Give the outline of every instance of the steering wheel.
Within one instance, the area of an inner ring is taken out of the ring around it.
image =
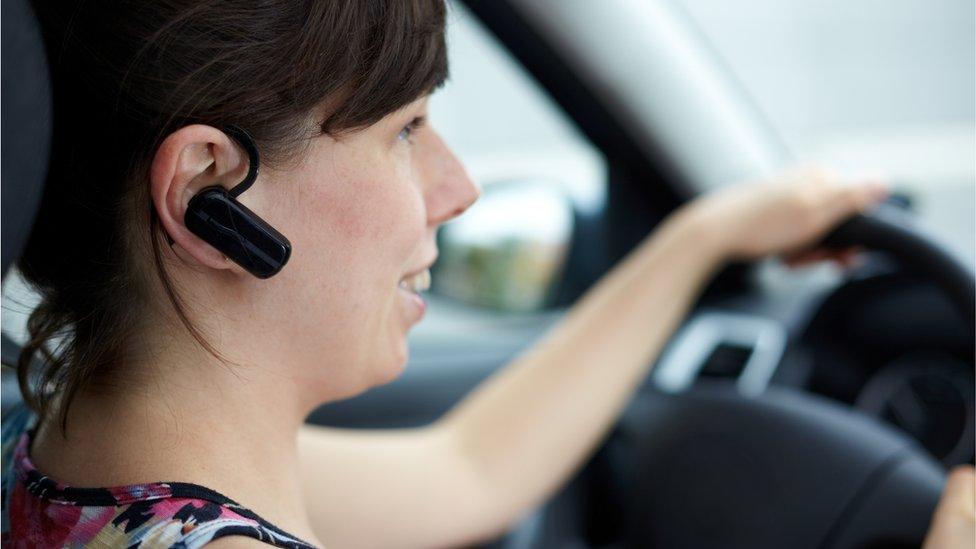
[[[773,386],[758,397],[743,397],[726,383],[698,382],[692,390],[677,394],[656,391],[640,393],[624,413],[587,475],[578,479],[541,514],[513,533],[501,547],[589,546],[610,543],[615,547],[795,549],[918,546],[924,537],[945,481],[944,468],[910,436],[836,401],[794,389]],[[912,215],[891,205],[882,205],[868,214],[855,216],[835,229],[822,243],[828,247],[858,246],[890,254],[902,269],[913,270],[934,282],[963,314],[973,334],[976,285],[972,272],[914,224]],[[579,524],[584,515],[590,524]]]
[[[908,436],[838,403],[799,391],[773,388],[757,398],[744,398],[722,387],[706,387],[677,395],[661,395],[638,400],[621,421],[620,433],[632,442],[632,484],[623,503],[627,516],[629,545],[654,547],[845,548],[920,544],[944,484],[944,469]],[[976,285],[972,272],[937,243],[915,227],[910,214],[886,204],[867,215],[856,216],[840,226],[823,241],[826,246],[860,246],[889,253],[904,268],[914,270],[935,282],[963,314],[973,334]]]

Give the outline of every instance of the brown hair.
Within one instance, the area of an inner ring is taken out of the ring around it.
[[[214,351],[189,320],[162,263],[163,234],[149,205],[148,171],[157,146],[169,133],[188,124],[235,125],[245,128],[254,138],[266,166],[285,163],[301,154],[305,142],[319,132],[335,134],[368,126],[440,85],[447,75],[443,0],[78,0],[34,0],[49,58],[53,90],[54,129],[49,173],[40,213],[19,266],[22,276],[38,290],[42,299],[28,321],[29,339],[20,356],[17,376],[27,404],[44,419],[58,396],[61,428],[65,432],[69,404],[78,391],[94,383],[118,378],[147,304],[161,287],[185,327],[207,350]],[[308,128],[307,120],[327,99],[330,106],[318,128]],[[148,246],[157,277],[145,277],[144,251]]]

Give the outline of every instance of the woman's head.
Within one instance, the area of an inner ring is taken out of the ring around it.
[[[463,210],[478,193],[435,131],[422,127],[428,93],[446,78],[443,0],[325,2],[286,0],[277,2],[77,2],[36,2],[52,66],[55,120],[51,168],[40,219],[20,265],[25,277],[40,288],[44,300],[31,319],[32,350],[59,333],[66,335],[43,380],[59,395],[94,386],[120,389],[140,373],[124,369],[137,357],[196,340],[233,363],[272,364],[305,388],[308,401],[353,393],[395,376],[406,360],[405,333],[421,312],[397,282],[433,261],[435,226]],[[253,136],[262,156],[262,175],[240,200],[283,233],[294,244],[291,260],[282,272],[267,281],[253,278],[187,230],[182,219],[190,196],[208,185],[234,186],[247,172],[247,156],[218,128],[227,124],[242,126]]]

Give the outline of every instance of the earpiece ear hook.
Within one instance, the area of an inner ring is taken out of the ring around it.
[[[228,194],[235,198],[250,188],[257,179],[260,165],[259,154],[253,139],[247,131],[235,125],[226,125],[222,129],[225,133],[237,141],[244,149],[247,153],[249,158],[248,173],[244,180],[229,190]]]

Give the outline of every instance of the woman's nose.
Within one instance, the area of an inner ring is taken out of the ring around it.
[[[480,188],[474,183],[457,157],[436,133],[432,131],[431,149],[435,152],[429,162],[427,175],[431,178],[431,183],[428,187],[426,197],[429,225],[436,226],[456,217],[462,213],[474,203],[480,195]]]

